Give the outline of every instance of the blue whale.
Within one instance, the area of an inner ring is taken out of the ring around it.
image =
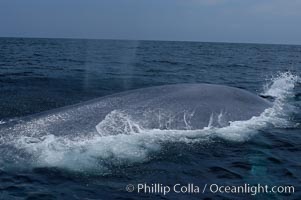
[[[87,136],[91,135],[99,134],[103,136],[121,134],[127,134],[131,132],[138,132],[140,128],[149,129],[195,130],[196,129],[202,129],[209,126],[220,127],[228,126],[230,121],[235,121],[248,120],[254,116],[258,116],[267,108],[271,107],[272,103],[260,97],[245,90],[227,86],[208,84],[177,84],[171,85],[159,86],[132,90],[99,98],[86,102],[49,111],[29,116],[7,123],[0,125],[0,135],[21,135],[38,137],[51,134],[56,135],[68,135],[68,137],[77,137],[83,135]]]

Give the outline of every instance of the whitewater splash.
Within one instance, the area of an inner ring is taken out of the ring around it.
[[[226,140],[242,142],[249,139],[260,130],[273,126],[283,128],[295,126],[289,119],[289,115],[294,111],[294,107],[289,104],[289,100],[294,94],[294,86],[301,81],[299,77],[289,72],[280,74],[272,79],[266,86],[262,94],[274,97],[273,106],[265,110],[261,115],[245,121],[232,121],[228,126],[220,127],[215,125],[224,123],[222,110],[217,116],[211,115],[208,126],[202,129],[194,130],[190,130],[189,121],[194,112],[184,114],[183,118],[186,125],[186,130],[158,129],[147,129],[141,126],[127,114],[119,110],[115,110],[109,113],[96,127],[98,134],[88,137],[79,137],[70,139],[68,136],[63,136],[47,135],[40,137],[21,136],[15,137],[11,144],[18,150],[30,155],[29,164],[33,167],[57,167],[67,169],[74,171],[85,171],[89,170],[104,173],[109,172],[112,166],[145,162],[151,159],[149,155],[155,154],[161,151],[165,143],[191,143],[214,142],[215,138]],[[111,131],[117,134],[110,135]],[[165,123],[163,127],[168,127]]]

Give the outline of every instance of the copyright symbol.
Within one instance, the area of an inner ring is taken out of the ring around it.
[[[129,183],[126,187],[126,191],[129,192],[133,192],[135,188],[134,185],[130,184]]]

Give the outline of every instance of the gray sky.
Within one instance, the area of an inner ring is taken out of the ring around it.
[[[0,37],[34,37],[67,38],[91,38],[108,39],[163,40],[205,41],[222,42],[280,43],[301,44],[301,0],[46,0],[0,0]]]

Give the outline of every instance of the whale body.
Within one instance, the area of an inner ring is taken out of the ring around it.
[[[139,128],[152,129],[194,130],[212,126],[221,127],[228,126],[230,121],[235,121],[248,120],[254,116],[258,116],[267,108],[271,107],[271,103],[260,97],[245,90],[227,86],[208,84],[177,84],[173,85],[158,86],[127,91],[116,94],[98,98],[90,101],[45,112],[33,115],[0,125],[0,135],[21,135],[38,137],[51,134],[56,135],[68,135],[69,137],[86,136],[98,134],[103,136],[121,134],[127,134],[130,132],[139,132]]]

